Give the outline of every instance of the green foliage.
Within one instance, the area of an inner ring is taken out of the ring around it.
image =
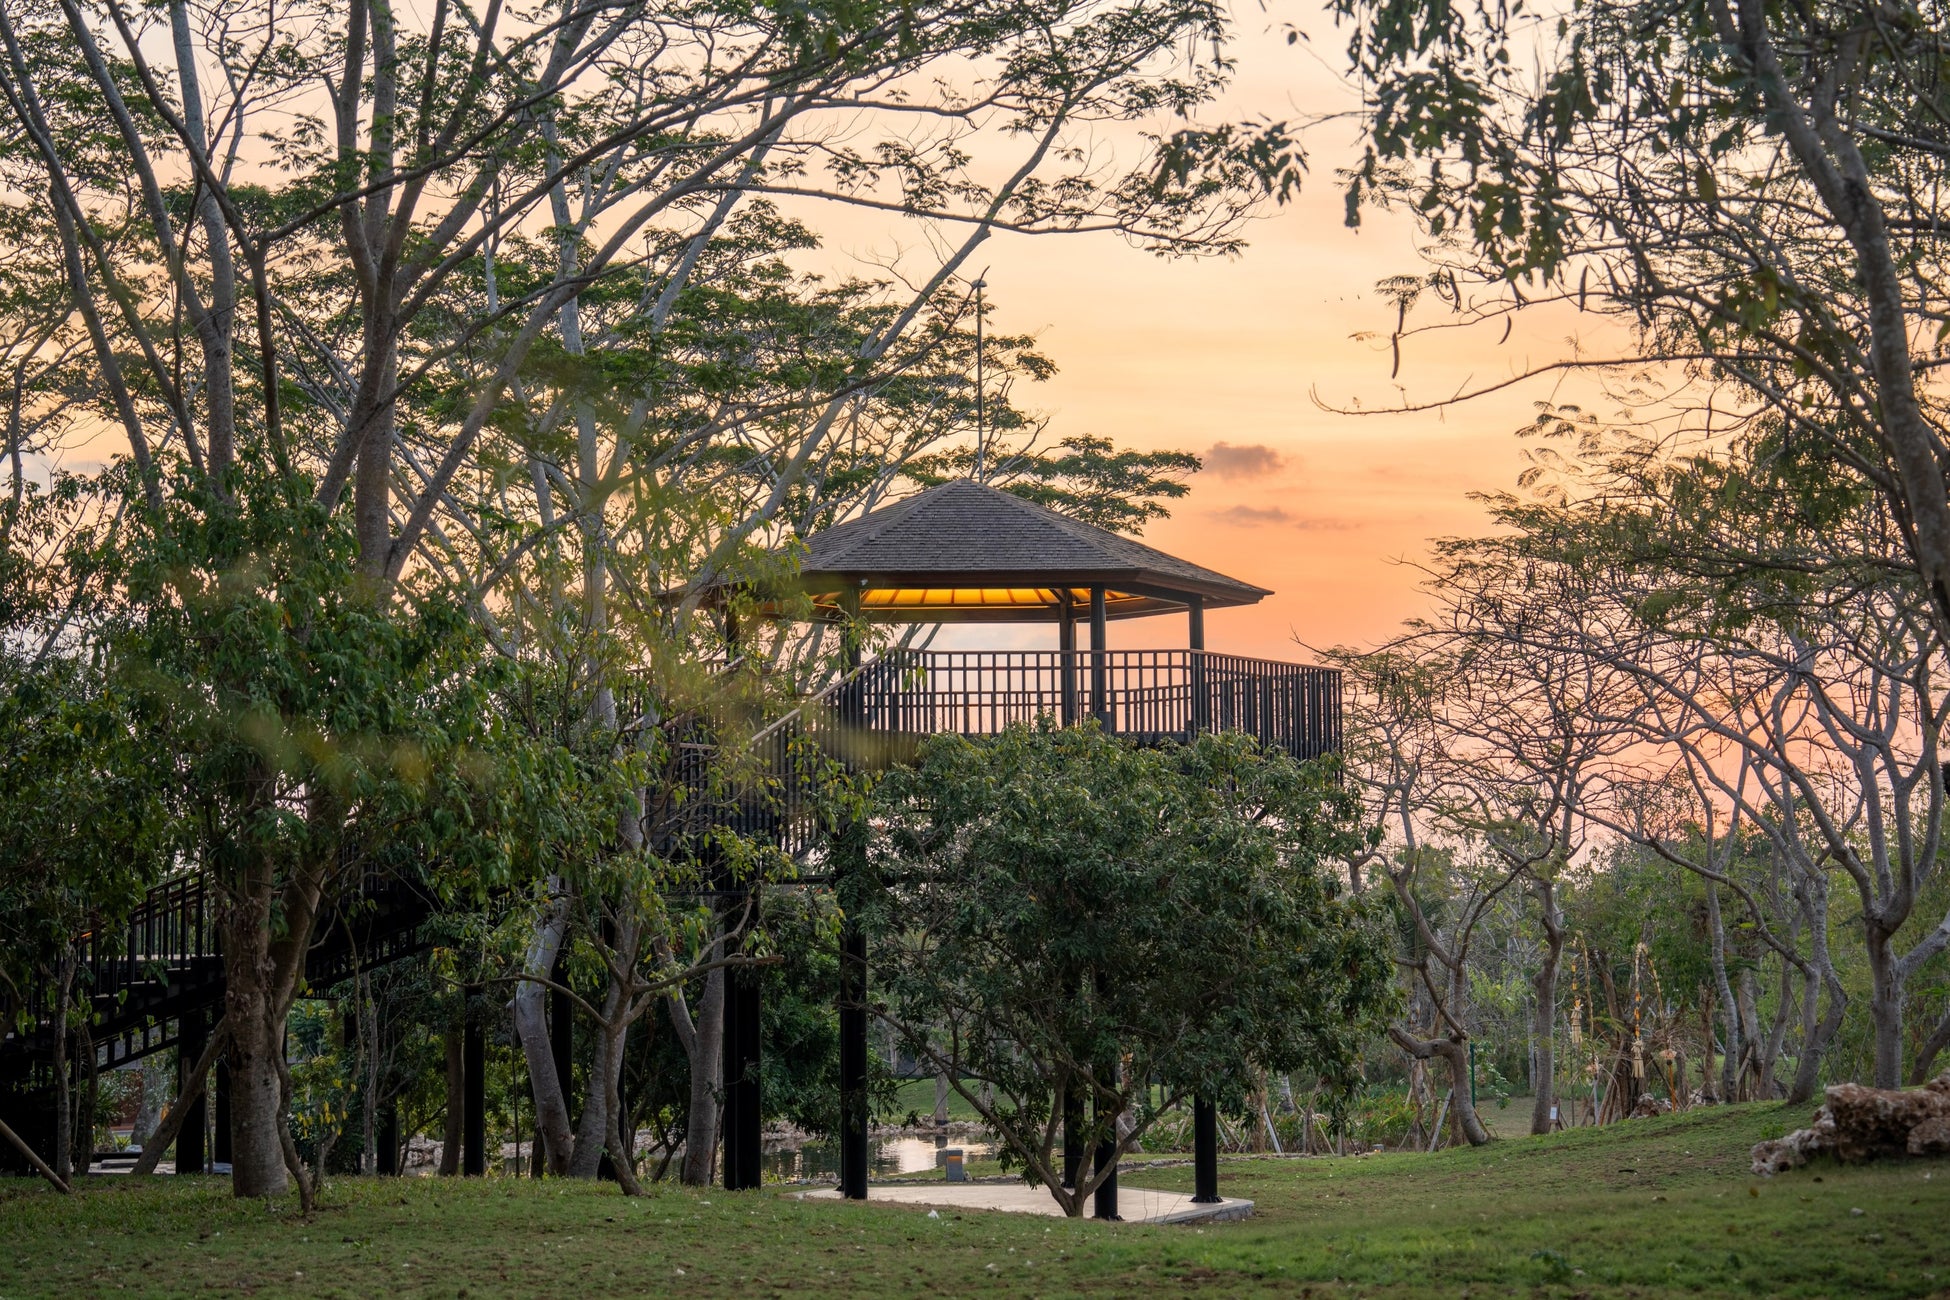
[[[1162,1107],[1196,1091],[1240,1110],[1258,1070],[1306,1066],[1333,1092],[1353,1086],[1361,1038],[1392,1006],[1385,920],[1375,906],[1340,894],[1330,859],[1357,847],[1352,802],[1327,764],[1300,765],[1237,736],[1204,736],[1185,748],[1147,749],[1097,731],[1016,728],[983,742],[943,736],[929,742],[916,768],[892,773],[877,792],[878,831],[871,861],[886,890],[867,898],[860,920],[873,938],[876,989],[918,1056],[944,1065],[966,1096],[981,1081],[995,1088],[992,1122],[1020,1160],[1048,1159],[1050,1118],[1066,1094],[1093,1099],[1093,1135],[1128,1111],[1140,1135]]]
[[[79,482],[64,478],[50,495],[32,494],[0,516],[0,810],[0,1020],[12,1020],[31,986],[45,981],[74,935],[90,925],[115,934],[118,922],[169,865],[168,789],[155,763],[151,738],[129,694],[112,681],[69,621],[72,605],[81,603],[58,562],[62,552],[86,542],[71,529],[81,496]]]
[[[761,921],[769,944],[783,961],[763,971],[763,1014],[762,1095],[767,1119],[786,1123],[808,1134],[829,1135],[840,1131],[838,995],[840,981],[837,939],[841,913],[832,894],[821,889],[766,890]],[[890,1063],[869,1052],[869,1110],[878,1117],[894,1114],[899,1088]]]
[[[368,867],[428,874],[448,890],[474,896],[582,847],[593,828],[572,789],[586,775],[558,747],[529,743],[495,719],[488,690],[513,670],[492,656],[469,612],[447,600],[389,605],[356,576],[350,522],[289,501],[269,479],[240,476],[234,507],[186,491],[172,496],[163,519],[140,520],[103,546],[95,561],[123,602],[104,634],[107,668],[169,780],[180,841],[235,896],[311,875],[334,887],[342,851],[366,860]]]

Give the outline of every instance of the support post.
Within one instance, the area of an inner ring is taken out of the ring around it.
[[[1194,1178],[1195,1186],[1194,1203],[1207,1204],[1218,1203],[1222,1199],[1218,1191],[1217,1149],[1218,1145],[1216,1104],[1201,1095],[1194,1101]]]
[[[725,1095],[723,1115],[723,1177],[726,1190],[757,1189],[761,1184],[761,1156],[762,1114],[759,1075],[761,997],[759,972],[743,965],[729,968],[726,976],[723,1078]]]
[[[866,849],[869,830],[863,822],[850,821],[839,827],[830,841],[839,902],[844,917],[841,940],[838,1000],[840,1044],[840,1192],[846,1200],[866,1200],[869,1165],[869,976],[866,937],[859,920],[872,886]]]
[[[1114,711],[1110,705],[1108,685],[1109,667],[1107,656],[1107,616],[1105,587],[1094,586],[1090,588],[1092,637],[1091,692],[1091,708],[1105,732],[1114,731]]]
[[[1074,599],[1069,590],[1058,592],[1057,602],[1059,619],[1059,660],[1061,711],[1061,724],[1066,727],[1075,726],[1079,720],[1076,650],[1076,624]]]
[[[382,1104],[378,1117],[377,1148],[377,1173],[381,1176],[399,1176],[399,1120],[397,1103],[392,1100]]]
[[[840,1189],[844,1199],[866,1200],[869,1161],[867,967],[865,936],[855,919],[848,917],[842,933],[839,1001],[841,1118]]]
[[[175,1168],[178,1174],[198,1174],[205,1171],[207,1116],[207,1091],[200,1091],[185,1109],[183,1122],[177,1134]],[[184,1083],[192,1073],[207,1044],[209,1028],[205,1012],[199,1009],[181,1015],[178,1048],[178,1092],[179,1100]]]
[[[1204,656],[1205,642],[1202,597],[1194,595],[1187,598],[1189,659],[1188,684],[1190,703],[1187,720],[1189,731],[1194,736],[1210,729]]]
[[[1104,1136],[1100,1140],[1095,1155],[1095,1170],[1105,1175],[1094,1195],[1094,1216],[1100,1220],[1119,1221],[1117,1177],[1115,1169],[1118,1152],[1118,1142],[1114,1118],[1099,1110],[1097,1117],[1101,1122],[1109,1119],[1109,1125]]]
[[[485,1040],[478,1008],[480,987],[471,985],[467,989],[462,1063],[463,1117],[463,1176],[483,1176],[486,1169],[485,1134]]]

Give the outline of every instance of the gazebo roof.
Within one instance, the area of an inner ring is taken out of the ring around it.
[[[1130,617],[1184,608],[1196,597],[1208,608],[1256,603],[1270,592],[971,480],[955,480],[807,537],[801,579],[822,606],[838,606],[843,592],[859,591],[863,615],[881,621],[1033,621],[1058,618],[1065,594],[1078,606],[1087,608],[1090,587],[1105,587],[1107,617]]]

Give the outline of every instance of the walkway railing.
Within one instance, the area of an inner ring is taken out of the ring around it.
[[[1305,761],[1341,748],[1341,675],[1335,670],[1191,650],[1081,652],[1033,651],[894,651],[869,663],[753,736],[742,788],[728,798],[694,800],[695,813],[747,835],[769,838],[797,858],[819,843],[817,805],[831,764],[869,772],[912,760],[928,735],[983,736],[1046,719],[1063,726],[1095,719],[1108,730],[1147,743],[1186,741],[1203,732],[1235,731]],[[714,760],[700,746],[699,773]]]

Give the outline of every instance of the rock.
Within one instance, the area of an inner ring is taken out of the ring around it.
[[[1824,1106],[1815,1114],[1812,1125],[1777,1140],[1758,1143],[1751,1152],[1754,1172],[1765,1177],[1803,1164],[1813,1155],[1827,1153],[1848,1164],[1889,1156],[1950,1153],[1950,1071],[1920,1089],[1876,1089],[1850,1083],[1828,1087]]]
[[[1915,1156],[1950,1155],[1950,1118],[1939,1117],[1924,1121],[1909,1132],[1907,1143],[1908,1154]]]
[[[1655,1117],[1669,1113],[1672,1109],[1671,1102],[1646,1093],[1640,1097],[1631,1113],[1631,1117],[1642,1118]]]

